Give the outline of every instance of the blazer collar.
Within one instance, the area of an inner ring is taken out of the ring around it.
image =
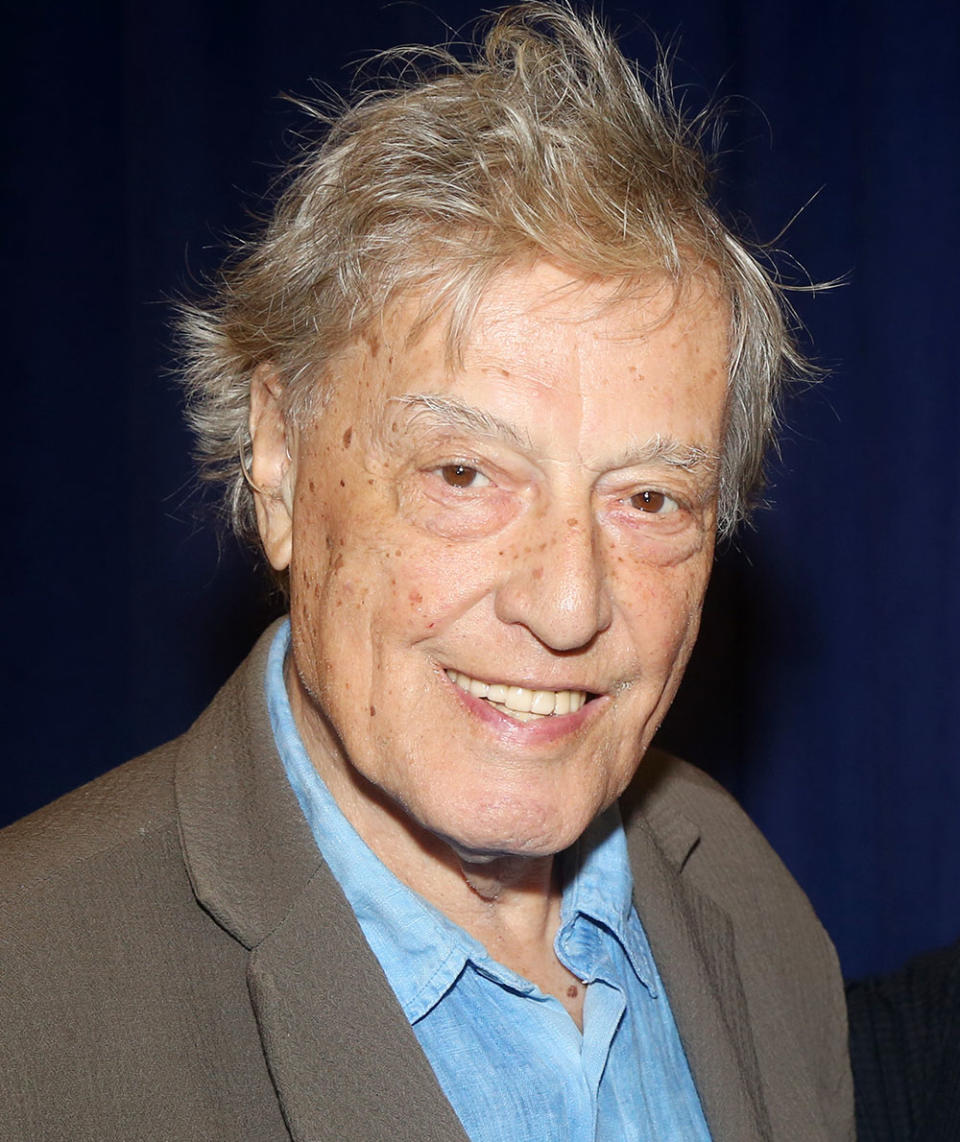
[[[365,1138],[409,1142],[468,1142],[465,1134],[386,979],[369,948],[346,899],[324,865],[302,893],[284,920],[250,955],[247,980],[267,1061],[292,1138],[299,1140]]]
[[[175,784],[181,841],[188,872],[197,900],[230,934],[251,949],[282,921],[322,861],[284,772],[273,741],[264,693],[264,675],[267,656],[276,625],[266,629],[253,650],[180,743],[176,765]]]

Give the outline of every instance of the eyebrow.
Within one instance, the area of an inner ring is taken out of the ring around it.
[[[453,430],[505,440],[522,450],[530,451],[532,446],[529,435],[485,410],[477,409],[455,397],[439,394],[405,394],[389,398],[388,404],[399,404],[410,411],[409,426],[422,426],[430,429]],[[657,433],[647,439],[630,445],[609,462],[609,470],[656,463],[690,472],[702,470],[712,474],[719,470],[720,456],[696,444],[685,444],[671,437]]]
[[[411,411],[409,421],[410,427],[423,426],[427,428],[454,430],[470,434],[502,439],[522,450],[529,451],[532,447],[529,435],[485,410],[477,409],[454,397],[438,394],[405,394],[389,398],[389,403],[401,405]]]
[[[687,471],[702,469],[713,472],[718,469],[720,462],[720,455],[695,444],[683,443],[671,437],[657,433],[648,439],[630,446],[612,460],[611,469],[623,468],[650,463],[659,463]]]

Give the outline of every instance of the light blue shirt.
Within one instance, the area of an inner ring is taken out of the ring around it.
[[[274,736],[286,771],[324,859],[339,882],[444,1091],[473,1142],[709,1142],[710,1136],[666,995],[632,899],[632,883],[625,838],[616,805],[602,814],[560,859],[564,890],[555,950],[561,962],[586,985],[582,1035],[561,1003],[490,957],[483,946],[401,882],[380,862],[344,817],[310,761],[295,726],[284,685],[283,665],[290,638],[288,623],[277,631],[268,661],[266,691]]]

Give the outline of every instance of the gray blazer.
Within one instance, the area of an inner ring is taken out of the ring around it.
[[[0,1136],[7,1142],[99,1142],[149,1140],[464,1142],[465,1136],[334,879],[319,856],[274,748],[263,692],[269,631],[192,729],[181,738],[103,777],[0,833]],[[714,1138],[725,1142],[838,1140],[854,1137],[843,994],[834,951],[804,895],[732,799],[704,774],[652,750],[622,805],[632,860],[637,906],[656,957]]]

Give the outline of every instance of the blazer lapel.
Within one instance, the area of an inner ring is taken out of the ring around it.
[[[251,953],[248,982],[267,1060],[291,1136],[299,1142],[353,1138],[389,1139],[393,1142],[467,1142],[466,1136],[347,903],[325,865],[302,893],[283,923]]]
[[[466,1142],[466,1137],[332,874],[323,862],[276,753],[264,695],[265,663],[275,628],[271,627],[179,746],[176,783],[182,850],[197,901],[236,939],[251,951],[246,978],[267,1064],[291,1135],[298,1142],[341,1142],[345,1138],[387,1139],[394,1142]]]
[[[627,834],[635,887],[635,901],[669,997],[672,1010],[713,1138],[741,1142],[771,1139],[772,1133],[762,1094],[760,1072],[736,959],[732,923],[723,910],[682,878],[683,863],[699,839],[698,829],[680,814],[660,805],[653,821],[644,818],[642,806],[628,823]]]

